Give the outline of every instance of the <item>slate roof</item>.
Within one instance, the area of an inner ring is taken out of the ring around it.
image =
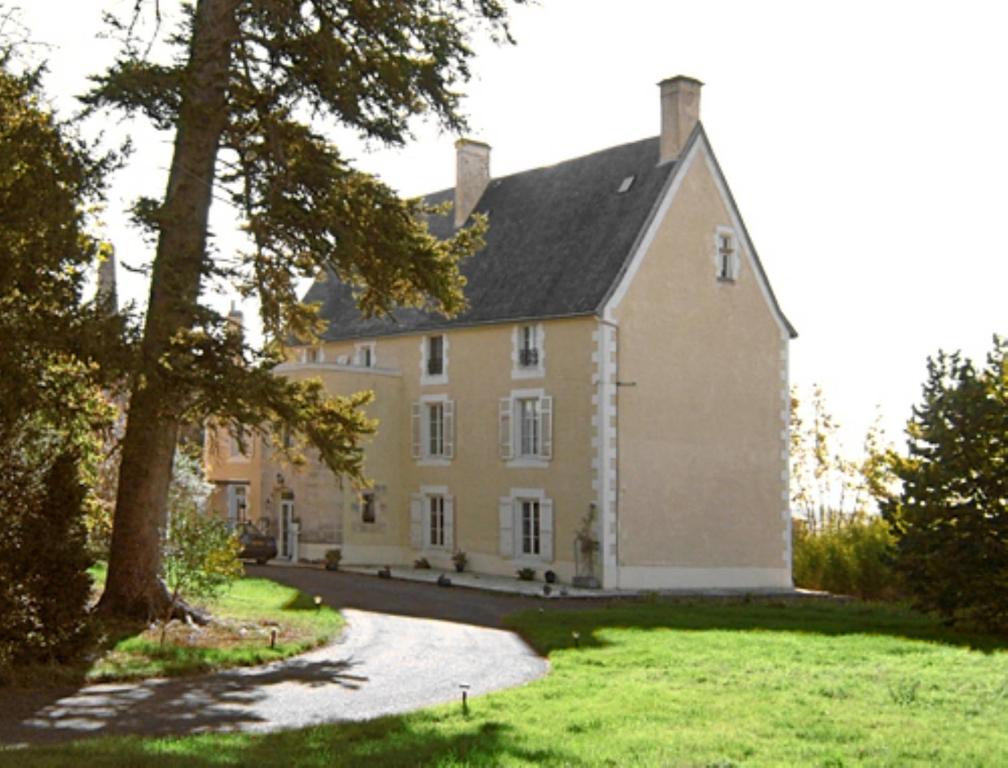
[[[323,339],[338,340],[498,322],[594,314],[600,307],[632,254],[636,241],[649,220],[674,169],[675,163],[658,164],[660,142],[654,137],[608,149],[568,161],[491,180],[474,210],[488,215],[489,225],[485,247],[462,265],[469,309],[452,319],[413,309],[396,309],[390,317],[364,319],[356,308],[349,287],[333,277],[315,282],[303,299],[307,302],[321,302],[321,317],[329,322]],[[453,233],[453,212],[429,219],[430,232],[445,239]],[[452,202],[454,193],[451,188],[424,197],[430,203]],[[629,176],[635,177],[627,192],[619,193],[620,184]]]

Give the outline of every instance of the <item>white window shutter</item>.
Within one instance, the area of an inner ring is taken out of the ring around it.
[[[454,501],[453,496],[447,495],[444,498],[444,547],[450,551],[454,551]]]
[[[540,549],[541,557],[547,561],[553,561],[554,557],[553,548],[554,533],[553,524],[553,503],[551,499],[543,499],[540,503]]]
[[[450,459],[454,459],[454,448],[455,426],[454,410],[455,402],[451,400],[443,402],[443,419],[442,423],[443,437],[443,453],[445,458]]]
[[[501,398],[499,402],[499,443],[500,457],[507,460],[513,458],[512,411],[512,400],[509,398]]]
[[[553,426],[552,422],[553,414],[553,400],[552,396],[542,396],[540,400],[541,436],[541,457],[547,459],[552,459],[553,443],[552,437],[553,433]]]
[[[412,456],[415,460],[421,457],[422,440],[421,403],[415,401],[412,405],[412,415],[411,419],[412,425]]]
[[[499,502],[499,543],[500,555],[503,557],[510,558],[514,556],[514,535],[513,531],[514,521],[513,503],[510,497],[500,497]]]
[[[410,501],[410,524],[411,546],[415,549],[421,549],[423,546],[423,540],[424,522],[423,518],[424,508],[424,497],[419,494],[411,494]]]

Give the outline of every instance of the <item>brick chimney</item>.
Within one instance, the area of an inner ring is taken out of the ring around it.
[[[661,106],[660,164],[677,159],[692,131],[699,121],[700,113],[700,94],[703,83],[691,77],[679,75],[659,82]]]
[[[454,193],[454,226],[457,228],[463,225],[477,204],[490,179],[490,145],[461,137],[455,144],[456,150],[456,183]]]

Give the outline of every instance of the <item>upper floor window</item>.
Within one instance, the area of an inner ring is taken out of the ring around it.
[[[536,343],[536,335],[535,326],[531,325],[525,325],[520,327],[519,336],[520,341],[519,352],[519,358],[518,362],[521,367],[530,367],[538,365],[538,351]]]
[[[536,457],[540,456],[542,426],[541,419],[540,398],[522,398],[517,401],[518,427],[517,431],[518,441],[518,455],[526,457]]]
[[[448,399],[444,396],[426,396],[413,404],[412,415],[412,456],[416,459],[442,461],[452,460],[454,454],[454,401]]]
[[[512,378],[516,379],[541,377],[545,375],[544,362],[544,335],[542,323],[518,325],[514,327],[512,335]]]
[[[722,282],[733,282],[737,279],[740,265],[736,238],[733,230],[726,227],[718,227],[715,236],[715,262],[717,279]]]
[[[444,334],[437,334],[424,337],[421,346],[421,384],[442,384],[447,383],[447,375],[449,342]]]
[[[228,435],[229,451],[229,460],[247,459],[251,456],[252,450],[252,444],[250,436],[244,426],[239,425],[234,431]]]
[[[372,367],[376,366],[375,347],[375,342],[366,342],[355,345],[355,365],[362,367]]]
[[[427,372],[429,376],[437,376],[444,374],[444,337],[439,335],[428,337]]]
[[[510,397],[501,399],[499,409],[499,444],[501,457],[516,466],[543,466],[552,456],[552,421],[553,401],[552,397],[544,395],[541,390],[517,390]]]

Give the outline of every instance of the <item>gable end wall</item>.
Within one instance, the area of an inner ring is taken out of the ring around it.
[[[787,509],[787,348],[790,330],[778,313],[715,167],[705,141],[696,142],[668,193],[670,197],[654,225],[656,231],[606,308],[606,316],[618,325],[618,521],[619,585],[624,588],[715,587],[791,587],[789,524]],[[726,225],[735,229],[741,260],[737,282],[718,282],[714,254],[715,232]]]

